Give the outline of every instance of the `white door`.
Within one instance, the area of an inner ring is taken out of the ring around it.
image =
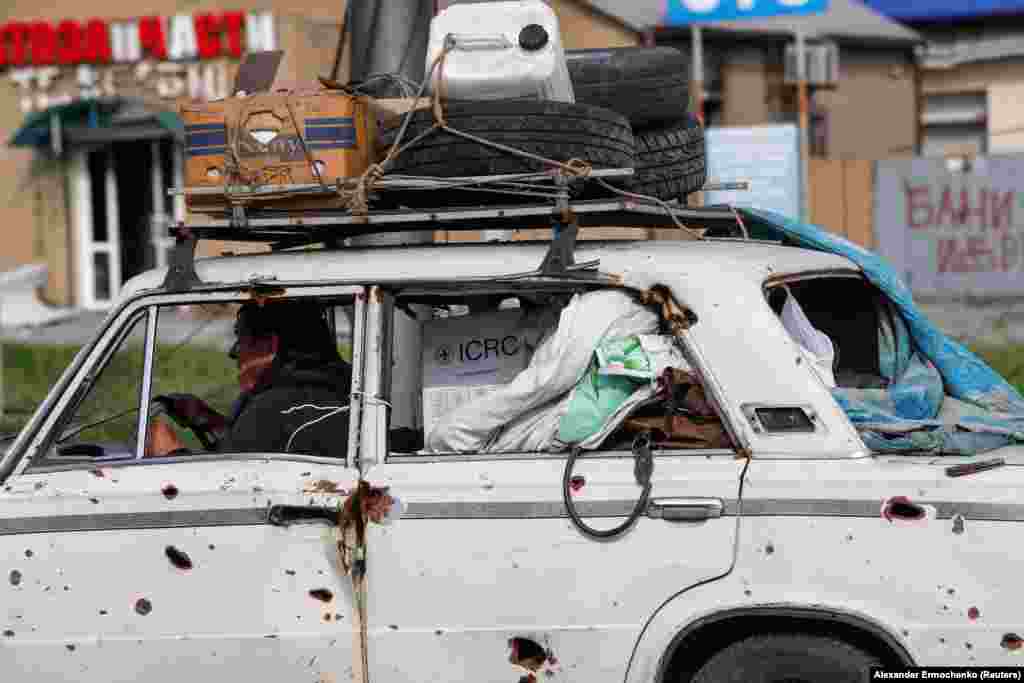
[[[407,507],[403,517],[391,526],[370,525],[367,552],[370,671],[376,681],[458,680],[463,681],[516,680],[528,672],[510,663],[512,641],[520,658],[540,652],[542,669],[563,673],[553,680],[594,681],[623,680],[642,629],[663,603],[685,589],[726,575],[732,567],[737,520],[735,506],[743,464],[731,451],[655,452],[651,504],[631,530],[612,542],[586,537],[569,521],[561,493],[566,454],[532,453],[428,456],[388,454],[379,428],[375,440],[364,430],[364,444],[377,444],[367,476],[372,485],[388,485]],[[578,490],[571,496],[588,525],[605,530],[623,523],[642,493],[634,475],[634,459],[628,451],[603,451],[576,463]],[[369,402],[364,427],[382,419],[389,406]],[[382,393],[374,382],[372,358],[367,359],[366,391],[371,396]],[[376,308],[388,299],[373,296],[368,308],[368,331],[373,335]],[[663,517],[689,517],[693,521],[671,521]],[[401,396],[387,396],[397,409]],[[405,365],[396,357],[395,372]],[[389,386],[402,386],[397,376]]]
[[[46,445],[32,464],[22,462],[0,490],[0,571],[4,580],[0,614],[0,670],[23,682],[207,681],[213,672],[225,680],[278,681],[342,680],[351,660],[350,599],[336,561],[333,523],[342,490],[351,490],[358,476],[348,461],[277,453],[200,454],[139,460],[139,411],[124,406],[147,399],[150,376],[173,382],[175,373],[190,366],[219,368],[225,345],[181,347],[138,343],[153,336],[153,314],[140,305],[119,315],[97,348],[87,353],[71,382],[85,382],[100,362],[106,366],[85,396],[69,387],[53,410],[55,418],[68,408],[74,411],[74,424],[87,427],[59,449]],[[162,317],[171,318],[185,301],[163,297]],[[127,368],[144,368],[141,379],[109,374]],[[238,381],[224,370],[211,383]],[[351,299],[358,288],[334,291]],[[354,327],[363,329],[358,303]],[[41,433],[56,428],[56,419],[50,419]]]
[[[81,307],[92,310],[109,308],[116,297],[122,282],[120,244],[120,223],[118,209],[115,158],[110,149],[101,149],[93,151],[73,153],[69,170],[71,191],[72,225],[77,255],[78,302]]]
[[[79,301],[83,308],[93,310],[109,308],[126,280],[149,267],[165,267],[174,241],[168,232],[171,225],[184,219],[185,209],[183,197],[168,197],[168,188],[182,185],[183,162],[180,146],[161,140],[139,141],[127,149],[136,156],[125,156],[125,147],[116,145],[92,151],[74,153],[70,164],[72,221],[76,245]],[[144,172],[149,176],[142,179],[125,176],[135,172]],[[122,195],[125,185],[131,189],[129,201]],[[121,231],[146,231],[141,236]],[[136,171],[134,166],[138,163],[143,165]]]

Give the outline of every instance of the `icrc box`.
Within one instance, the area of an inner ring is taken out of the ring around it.
[[[540,337],[540,332],[524,322],[524,311],[516,309],[432,320],[423,323],[423,423],[425,433],[429,433],[435,423],[442,415],[507,383],[526,367]]]

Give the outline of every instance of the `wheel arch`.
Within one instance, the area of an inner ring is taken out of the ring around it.
[[[832,634],[875,655],[886,665],[901,666],[913,666],[914,662],[909,652],[892,633],[882,626],[863,616],[826,608],[783,606],[756,606],[724,610],[701,617],[688,625],[673,638],[658,663],[655,679],[656,683],[685,683],[716,652],[732,643],[752,635],[782,631],[820,634],[822,625],[828,627]]]

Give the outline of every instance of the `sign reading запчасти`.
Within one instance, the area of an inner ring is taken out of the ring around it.
[[[245,53],[276,50],[275,16],[269,12],[223,11],[110,21],[101,19],[49,21],[35,20],[10,20],[0,25],[0,69],[17,89],[20,107],[24,113],[43,110],[75,101],[117,96],[154,97],[169,100],[181,97],[206,100],[219,99],[228,96],[228,62],[240,59]]]
[[[780,15],[823,13],[828,7],[828,0],[667,0],[663,24],[667,26],[761,18]]]

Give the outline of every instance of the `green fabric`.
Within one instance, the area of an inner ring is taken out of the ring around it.
[[[652,381],[654,377],[650,359],[636,336],[626,338],[605,340],[598,346],[586,373],[573,389],[566,412],[559,421],[558,439],[566,444],[578,443],[599,432],[605,424],[636,390]]]
[[[635,335],[627,338],[607,340],[597,347],[596,352],[599,374],[626,376],[649,380],[653,377],[650,360],[642,348],[640,340]]]

